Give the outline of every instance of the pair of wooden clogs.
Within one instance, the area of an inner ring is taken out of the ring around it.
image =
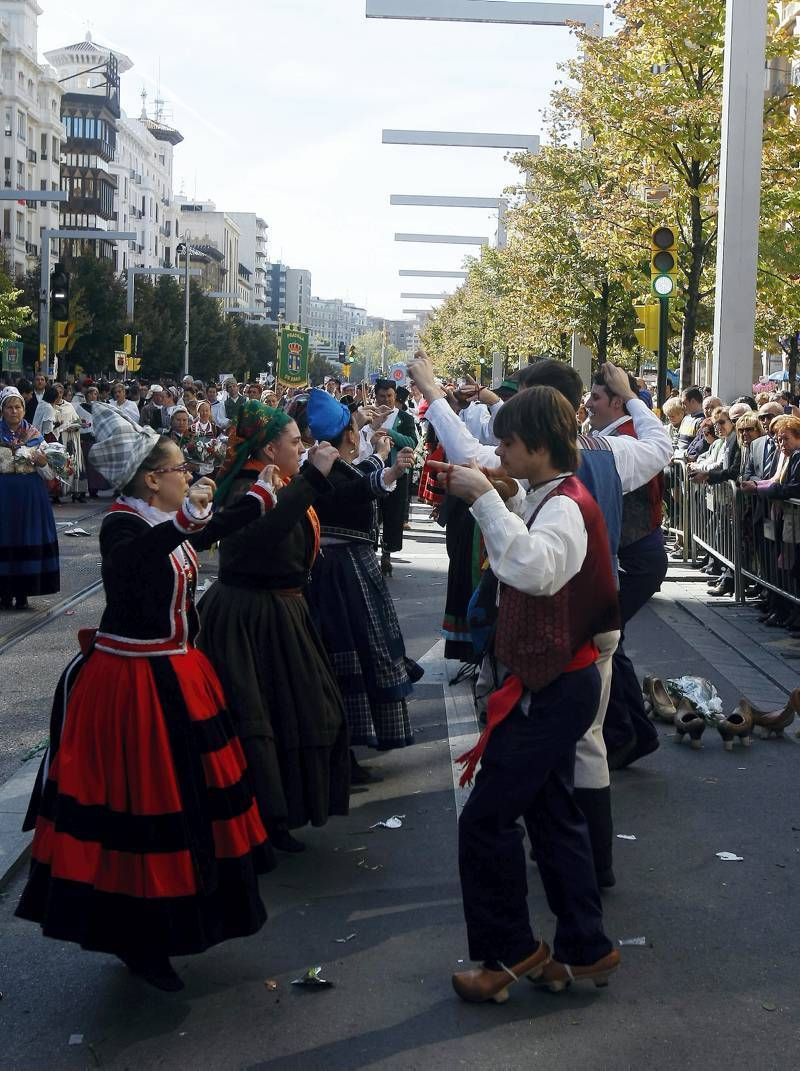
[[[735,740],[739,738],[745,747],[751,745],[754,726],[764,729],[764,737],[781,736],[800,710],[800,687],[792,692],[784,708],[766,712],[754,706],[746,699],[742,698],[733,712],[715,725],[727,750],[732,750]],[[702,748],[701,738],[707,724],[705,720],[691,701],[684,698],[675,703],[660,678],[645,676],[643,684],[645,706],[653,718],[674,725],[679,744],[688,734],[692,749]]]

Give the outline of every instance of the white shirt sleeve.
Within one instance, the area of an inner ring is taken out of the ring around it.
[[[544,503],[530,531],[522,518],[509,511],[497,492],[493,490],[485,493],[473,504],[471,511],[481,529],[492,570],[500,581],[529,595],[554,595],[580,571],[585,559],[588,541],[582,514],[574,501],[561,494]]]
[[[500,468],[500,461],[495,452],[495,447],[482,445],[453,411],[445,397],[432,402],[428,408],[426,418],[433,427],[449,462],[455,464],[467,464],[473,460],[487,469]]]
[[[633,422],[638,439],[627,436],[613,436],[603,439],[612,450],[623,493],[635,490],[660,473],[671,459],[673,451],[669,433],[660,421],[641,399],[633,398],[627,402],[626,409]]]

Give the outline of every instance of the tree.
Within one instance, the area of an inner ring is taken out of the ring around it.
[[[71,273],[70,318],[76,317],[80,329],[70,356],[72,361],[88,369],[99,371],[113,368],[114,351],[121,348],[126,325],[126,297],[124,287],[119,277],[115,275],[111,262],[90,256],[81,256],[67,261],[67,270]]]
[[[632,227],[638,231],[642,258],[648,253],[648,229],[663,223],[675,227],[680,238],[681,287],[676,306],[683,312],[682,383],[691,381],[696,338],[702,327],[703,307],[714,291],[714,258],[717,235],[717,200],[721,145],[721,94],[723,78],[725,6],[717,0],[698,0],[690,5],[683,0],[617,0],[613,12],[622,25],[616,34],[600,39],[578,30],[582,55],[564,66],[570,82],[554,95],[554,104],[566,120],[591,140],[608,164],[611,181],[598,212],[597,242],[619,247],[624,241],[630,248]],[[765,103],[765,142],[775,130],[787,134],[786,109],[798,103],[797,89],[789,86],[779,102],[769,97]],[[767,49],[769,62],[791,63],[799,44],[789,33],[776,29],[775,5],[770,5],[772,18]],[[787,147],[795,167],[800,159],[794,157],[795,136]],[[650,212],[641,211],[650,202]]]
[[[6,271],[6,265],[4,261],[0,263],[0,339],[11,340],[20,338],[22,333],[31,320],[31,307],[23,303],[24,289],[16,286]]]

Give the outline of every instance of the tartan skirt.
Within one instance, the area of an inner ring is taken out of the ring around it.
[[[392,599],[380,570],[377,555],[369,543],[350,542],[325,545],[314,566],[308,593],[309,605],[331,662],[343,696],[351,743],[383,749],[399,748],[413,743],[406,699],[413,686],[408,671],[403,638]]]
[[[200,952],[221,941],[255,933],[266,919],[256,877],[274,864],[247,774],[242,749],[229,721],[219,680],[203,654],[191,648],[182,656],[124,658],[98,651],[71,663],[59,684],[53,708],[50,748],[43,763],[25,827],[35,825],[31,869],[16,915],[38,923],[46,936],[77,943],[86,949],[117,954],[145,950],[173,956]]]

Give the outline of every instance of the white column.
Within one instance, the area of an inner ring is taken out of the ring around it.
[[[759,231],[767,0],[727,0],[723,101],[719,223],[713,353],[713,392],[725,401],[751,391],[753,378],[755,299]]]
[[[584,387],[587,391],[591,389],[592,373],[592,352],[580,339],[577,333],[573,333],[572,342],[571,365],[580,374]]]

